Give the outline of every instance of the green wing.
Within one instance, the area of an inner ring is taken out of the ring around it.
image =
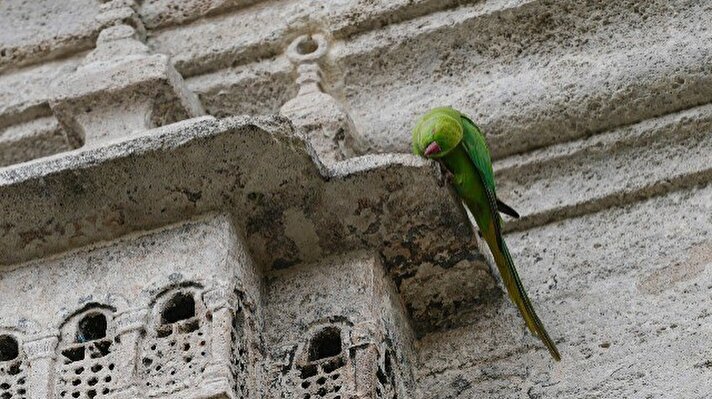
[[[498,202],[495,191],[494,175],[489,150],[483,135],[477,126],[466,117],[462,116],[464,132],[462,143],[469,157],[482,180],[489,209],[483,212],[489,212],[489,217],[493,225],[491,231],[494,237],[484,231],[487,240],[510,296],[519,309],[528,328],[540,338],[555,359],[559,360],[560,356],[554,343],[549,336],[543,324],[538,317],[519,277],[503,238],[501,227],[501,219],[498,213]]]
[[[463,143],[472,161],[476,166],[487,188],[496,196],[494,175],[491,158],[488,146],[485,140],[484,136],[480,130],[470,119],[463,115],[461,115],[463,127]]]
[[[495,197],[497,204],[496,208],[500,212],[508,215],[514,218],[520,218],[519,213],[511,207],[496,197],[496,193],[493,169],[489,149],[481,130],[467,117],[461,114],[463,129],[463,142],[472,161],[477,167],[485,184],[490,190]]]

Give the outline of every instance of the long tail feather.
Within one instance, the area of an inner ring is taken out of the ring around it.
[[[498,199],[496,199],[497,207],[499,212],[503,213],[517,219],[521,217],[520,216],[519,213],[510,206]]]
[[[489,234],[485,234],[485,240],[487,241],[511,299],[515,303],[531,332],[539,337],[549,351],[551,355],[556,361],[560,361],[560,355],[553,341],[549,336],[543,324],[537,315],[531,303],[514,266],[511,256],[503,239],[498,239],[493,231]]]

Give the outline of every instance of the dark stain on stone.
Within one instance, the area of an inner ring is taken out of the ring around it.
[[[405,270],[400,270],[391,272],[389,268],[389,264],[385,263],[386,264],[386,268],[394,281],[395,286],[396,284],[396,288],[400,293],[400,287],[403,281],[414,277],[417,273],[417,269],[413,268]]]
[[[451,383],[451,387],[455,390],[456,395],[463,393],[463,392],[471,387],[471,383],[463,378],[462,375],[458,375]]]
[[[274,260],[272,264],[272,267],[274,270],[285,269],[290,267],[301,262],[301,260],[297,258],[289,260],[287,259],[281,258],[277,258],[279,259]]]
[[[317,233],[319,237],[319,240],[323,247],[337,247],[350,237],[344,234],[344,226],[339,221],[327,219],[314,224],[317,225],[322,225],[322,229],[317,229]]]
[[[255,192],[251,192],[246,195],[246,196],[249,201],[258,203],[259,204],[263,203],[265,196],[263,193]]]
[[[316,189],[312,190],[308,189],[305,189],[305,193],[301,201],[301,206],[303,211],[305,215],[310,216],[317,213],[323,204],[322,200],[321,191]]]
[[[376,222],[370,224],[364,233],[365,234],[372,234],[376,233],[379,229],[381,225],[380,223]]]
[[[273,229],[273,226],[280,225],[282,224],[282,209],[272,206],[265,206],[256,213],[248,215],[246,225],[246,233],[249,235],[262,231]]]
[[[71,194],[79,196],[79,195],[83,195],[86,191],[84,187],[79,181],[78,177],[76,173],[72,173],[65,176],[63,186],[67,188],[67,189]]]
[[[0,224],[0,229],[7,231],[16,227],[16,224],[12,223],[6,223],[8,222]]]
[[[444,269],[449,269],[453,267],[460,262],[464,260],[472,262],[477,261],[484,261],[484,256],[479,253],[475,248],[460,248],[444,256],[436,257],[438,258],[435,263]]]
[[[35,240],[40,241],[44,241],[45,237],[51,234],[49,230],[43,229],[35,229],[33,230],[29,230],[24,232],[20,232],[19,235],[25,247],[26,246]]]
[[[180,192],[185,195],[187,199],[195,205],[201,198],[202,196],[202,191],[193,191],[186,189],[179,189],[179,193]]]
[[[291,348],[288,353],[288,363],[284,365],[281,369],[281,371],[282,375],[286,376],[292,369],[292,368],[294,361],[295,356],[296,348]]]
[[[706,361],[695,364],[694,367],[700,369],[704,369],[702,368],[708,369],[712,369],[712,360],[706,360]]]

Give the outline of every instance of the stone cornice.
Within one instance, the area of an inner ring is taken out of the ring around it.
[[[615,91],[625,96],[611,100],[604,80],[589,84],[589,71],[610,68],[597,62],[629,57],[625,54],[604,52],[609,43],[577,57],[554,60],[537,73],[515,62],[508,64],[521,74],[507,77],[525,86],[542,84],[550,95],[538,101],[541,90],[530,90],[506,103],[464,101],[465,111],[479,112],[495,156],[525,150],[530,152],[501,159],[497,166],[498,194],[520,211],[524,218],[507,224],[508,229],[519,230],[621,204],[710,180],[710,172],[705,159],[710,143],[695,138],[708,132],[709,106],[693,107],[712,100],[712,93],[706,89],[705,63],[695,61],[706,56],[692,37],[675,43],[662,41],[653,46],[681,45],[681,57],[667,58],[668,51],[654,51],[651,57],[663,57],[643,65],[642,69],[626,68],[624,74],[645,74],[646,79],[623,79],[617,74],[614,79],[627,88]],[[493,24],[504,7],[522,15],[535,12],[540,2],[530,1],[504,6],[489,2],[433,13],[427,0],[411,6],[397,2],[390,7],[372,9],[353,21],[354,30],[344,20],[340,30],[325,29],[326,35],[338,38],[326,56],[330,63],[339,64],[340,72],[325,69],[325,73],[343,73],[345,88],[360,87],[363,94],[345,100],[357,122],[357,134],[380,149],[399,151],[407,149],[408,132],[420,105],[410,103],[407,110],[389,109],[388,98],[375,103],[369,88],[375,84],[356,75],[384,51],[394,57],[406,50],[404,38],[425,44],[459,34],[471,24],[485,28]],[[215,42],[210,47],[210,68],[200,67],[202,48],[187,48],[181,37],[191,38],[212,22],[228,25],[236,19],[260,12],[259,8],[222,7],[219,1],[212,4],[224,15],[174,27],[161,23],[162,29],[150,38],[155,49],[173,55],[173,62],[190,64],[200,76],[186,82],[190,90],[197,92],[211,113],[229,114],[253,99],[257,110],[262,106],[249,89],[268,84],[291,86],[290,67],[283,57],[261,61],[261,53],[250,52],[251,45],[280,53],[287,47],[281,35],[274,36],[268,44],[260,32],[239,43]],[[0,164],[9,164],[68,149],[61,129],[43,100],[25,98],[27,107],[9,104],[0,113],[0,125],[8,125],[0,134]],[[363,156],[349,159],[327,168],[315,161],[322,178],[352,179],[355,175],[371,173],[374,168],[420,168],[426,164],[405,154]],[[654,165],[676,155],[675,134],[680,128],[696,150],[686,154],[687,161],[650,173],[645,166],[609,169],[616,159],[649,159]],[[64,248],[115,236],[93,228],[62,244],[41,241],[53,233],[41,229],[24,232],[22,241],[41,255],[40,247]],[[104,150],[90,149],[31,163],[39,168],[89,157],[102,164],[121,144]],[[155,143],[136,138],[133,151],[151,152]],[[382,16],[399,14],[387,27],[372,23]],[[506,91],[483,87],[490,99],[502,98]],[[364,99],[373,106],[386,108],[383,116],[366,108]],[[572,91],[558,86],[564,71]],[[517,49],[506,47],[498,57],[506,58]],[[7,169],[6,176],[23,172],[21,167]],[[112,223],[121,223],[122,211],[117,209]],[[561,18],[576,18],[583,10],[575,10]],[[284,266],[295,259],[273,259]],[[428,106],[439,98],[436,92],[427,100]],[[626,103],[625,95],[644,100]],[[222,56],[230,58],[231,65],[221,65]],[[228,68],[215,73],[204,74],[211,68]],[[411,250],[400,248],[392,252],[403,255]],[[616,108],[618,103],[631,104],[632,108]],[[578,138],[593,131],[599,133],[589,138]],[[392,75],[379,77],[397,83]],[[615,109],[591,112],[601,106]],[[683,67],[680,77],[670,73]],[[310,146],[302,146],[316,159]],[[16,257],[12,262],[35,256]],[[161,45],[164,36],[173,39]],[[18,81],[33,81],[28,75]],[[609,152],[600,157],[600,147]],[[531,27],[520,26],[521,34]],[[381,74],[400,72],[396,68]],[[581,96],[582,102],[568,101]],[[662,101],[672,95],[675,101]],[[554,76],[547,75],[549,70],[555,70]],[[446,81],[438,86],[450,87]],[[463,91],[456,96],[468,97]],[[221,103],[220,96],[230,99]]]
[[[0,59],[0,71],[17,67],[44,62],[91,49],[94,41],[102,29],[115,23],[117,19],[136,21],[145,24],[147,29],[158,32],[178,28],[204,17],[222,19],[234,16],[255,20],[267,8],[291,9],[295,12],[303,14],[310,20],[302,25],[303,29],[317,21],[325,22],[336,37],[343,38],[366,31],[378,28],[383,25],[415,18],[424,14],[455,7],[462,4],[476,1],[448,0],[389,1],[383,4],[376,3],[364,9],[363,5],[356,2],[336,5],[337,9],[325,10],[316,3],[309,5],[297,0],[286,1],[280,0],[214,0],[203,2],[188,0],[176,8],[171,1],[156,1],[132,6],[136,14],[130,13],[131,8],[123,3],[135,3],[113,0],[117,5],[107,5],[97,0],[93,5],[90,0],[88,6],[81,14],[74,17],[84,25],[69,27],[63,34],[53,36],[40,34],[30,38],[17,38],[0,43],[5,51]],[[46,13],[37,12],[36,16],[30,13],[30,18],[34,17],[38,20],[47,18]],[[265,36],[274,36],[274,32],[265,30],[261,33]],[[281,16],[272,16],[273,22],[286,19]],[[262,27],[268,29],[275,29],[275,23]],[[274,7],[269,7],[270,3],[274,3]]]
[[[247,244],[256,261],[267,268],[280,268],[326,255],[361,248],[379,249],[395,281],[413,273],[417,265],[427,262],[446,267],[463,259],[478,258],[470,227],[456,199],[443,186],[436,165],[408,155],[376,155],[350,160],[330,168],[314,162],[311,148],[281,119],[268,118],[254,119],[242,117],[219,120],[207,117],[189,120],[149,131],[96,148],[88,147],[0,170],[0,211],[6,216],[0,229],[0,263],[9,264],[46,256],[54,253],[185,219],[190,216],[218,210],[232,214],[236,225],[244,232]],[[293,222],[313,229],[315,242],[292,239]],[[22,200],[33,194],[32,204]]]

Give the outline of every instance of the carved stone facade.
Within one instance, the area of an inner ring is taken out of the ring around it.
[[[0,399],[125,398],[329,398],[707,398],[712,396],[712,294],[712,69],[712,7],[704,1],[508,1],[112,0],[38,1],[0,0],[0,259]],[[523,214],[520,220],[506,220],[507,241],[533,301],[563,355],[557,364],[528,332],[503,290],[459,200],[449,191],[437,165],[407,154],[413,120],[435,105],[452,105],[474,118],[485,129],[494,157],[499,196]]]

